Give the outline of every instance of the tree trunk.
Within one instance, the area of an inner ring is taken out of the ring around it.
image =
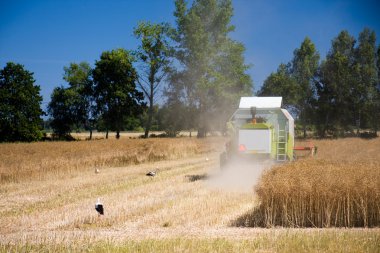
[[[92,140],[92,135],[93,131],[91,127],[90,129],[90,133],[89,140]]]
[[[356,120],[357,131],[356,135],[357,134],[358,137],[360,134],[360,119],[361,121],[360,114],[360,109],[358,115],[358,120]]]
[[[323,139],[326,135],[327,128],[329,120],[329,114],[330,113],[326,112],[325,122],[322,130],[321,136]]]
[[[108,129],[106,129],[106,139],[108,139],[108,133],[109,133]]]
[[[199,127],[201,128],[198,128],[197,138],[205,138],[206,136],[206,131],[204,127]]]
[[[148,119],[145,129],[145,133],[144,137],[147,138],[149,137],[149,133],[151,126],[151,124],[153,116],[153,96],[151,96],[150,99],[150,103],[148,113]]]
[[[200,107],[200,111],[199,109],[200,117],[200,121],[198,123],[198,129],[197,138],[202,138],[206,137],[206,118],[205,112],[203,108],[204,108],[201,100]]]
[[[304,113],[302,114],[302,118],[303,132],[303,138],[306,138],[306,118]]]
[[[306,116],[307,108],[307,102],[305,101],[303,101],[300,114],[301,118],[301,120],[303,127],[303,138],[306,138],[307,137],[306,130],[307,114]]]
[[[306,123],[304,120],[303,127],[303,137],[305,140],[306,136]]]
[[[120,139],[120,130],[116,130],[116,139]]]

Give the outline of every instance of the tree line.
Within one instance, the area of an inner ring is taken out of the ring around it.
[[[376,33],[366,27],[359,35],[357,40],[345,30],[340,32],[337,37],[332,40],[331,47],[325,59],[320,62],[320,56],[315,46],[310,39],[306,37],[299,48],[294,50],[293,59],[286,64],[280,64],[276,72],[270,74],[257,94],[263,96],[282,96],[286,107],[296,116],[298,123],[302,128],[303,135],[305,138],[308,130],[313,131],[317,136],[324,137],[328,135],[337,137],[354,134],[358,135],[361,129],[366,129],[372,136],[376,136],[380,123],[380,45],[376,46]]]
[[[159,121],[162,129],[170,136],[174,136],[182,129],[197,130],[199,137],[204,137],[209,131],[222,129],[226,120],[236,107],[240,96],[252,94],[253,86],[251,78],[245,71],[250,67],[244,63],[244,45],[231,39],[229,33],[235,29],[230,23],[233,13],[231,0],[195,0],[190,7],[184,0],[176,0],[174,16],[177,24],[173,27],[165,23],[154,24],[149,22],[140,22],[134,29],[134,36],[141,42],[136,50],[116,49],[103,52],[92,69],[88,62],[72,63],[64,68],[64,80],[68,85],[57,87],[53,90],[47,112],[50,117],[50,124],[57,138],[67,138],[74,129],[88,129],[91,137],[93,129],[105,131],[107,138],[110,130],[116,132],[116,137],[120,138],[120,131],[142,125],[145,131],[144,136],[148,137],[153,123]],[[13,108],[6,108],[0,112],[0,128],[3,133],[0,141],[29,141],[41,139],[41,118],[45,113],[40,109],[41,99],[39,86],[34,84],[33,74],[18,64],[8,63],[0,75],[0,88],[5,97],[24,96],[20,93],[16,95],[11,92],[15,89],[25,90],[24,84],[13,80],[20,74],[28,77],[28,84],[35,94],[35,99],[27,98],[21,102],[28,106],[34,104],[37,108],[32,116],[26,116],[25,123],[16,125],[16,121],[21,122],[20,114],[29,113],[15,106],[16,101],[2,99],[2,107],[8,105]],[[31,128],[35,130],[33,136],[29,137],[24,136],[23,131]],[[164,101],[158,109],[156,101],[161,92]],[[33,126],[30,117],[35,119]],[[16,119],[11,119],[10,115]]]
[[[166,131],[168,136],[174,136],[181,130],[196,130],[199,138],[211,131],[224,131],[226,122],[238,105],[239,97],[253,95],[253,81],[246,72],[251,67],[244,62],[245,45],[232,39],[229,34],[234,30],[231,20],[233,13],[231,0],[194,0],[190,6],[183,0],[175,0],[175,24],[139,22],[132,33],[140,41],[137,49],[131,50],[120,48],[102,52],[92,68],[88,62],[72,63],[64,67],[63,79],[68,84],[54,88],[46,113],[41,108],[40,86],[36,85],[32,74],[19,64],[9,63],[0,71],[0,141],[34,141],[42,138],[42,116],[48,115],[51,128],[57,138],[68,138],[74,129],[87,129],[91,138],[93,130],[108,132],[116,131],[116,138],[120,138],[120,131],[143,127],[147,138],[151,129]],[[369,129],[375,133],[379,127],[380,97],[379,93],[380,67],[380,46],[376,46],[376,36],[374,31],[365,28],[359,35],[358,41],[345,30],[332,40],[332,47],[323,61],[310,38],[305,38],[300,47],[294,50],[293,58],[287,64],[280,64],[276,72],[270,74],[256,95],[262,96],[282,96],[284,105],[294,116],[304,135],[311,130],[323,137],[327,135],[341,136],[358,129]],[[161,98],[161,104],[156,102]]]

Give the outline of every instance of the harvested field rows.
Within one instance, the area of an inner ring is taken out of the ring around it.
[[[210,251],[227,252],[250,252],[255,251],[276,252],[313,251],[376,252],[380,247],[380,229],[321,229],[251,228],[246,215],[259,203],[253,191],[237,191],[223,189],[220,184],[211,183],[220,174],[218,157],[223,139],[209,139],[205,141],[187,139],[159,140],[129,140],[125,142],[108,141],[75,142],[68,146],[64,143],[51,143],[13,144],[0,145],[5,154],[19,151],[19,155],[14,154],[5,162],[1,160],[2,171],[6,176],[0,186],[0,251],[31,252],[87,251],[96,252],[204,252]],[[99,218],[94,208],[95,201],[100,196],[105,208],[105,215]],[[145,176],[145,172],[159,168],[158,176],[152,178]],[[38,164],[38,158],[46,160],[44,165],[57,163],[53,170]],[[116,167],[113,162],[116,158],[111,157],[129,157],[132,161],[125,159]],[[148,153],[163,153],[162,159],[149,159]],[[97,161],[104,161],[105,156],[109,158],[110,163],[97,166]],[[135,146],[139,148],[139,152],[131,154],[126,150]],[[303,160],[293,164],[318,162],[321,157],[314,160]],[[10,168],[19,168],[13,177]],[[172,146],[180,147],[183,152],[176,151]],[[94,168],[99,168],[101,173],[95,174]],[[4,171],[5,163],[12,166]],[[142,159],[140,161],[132,160],[138,156]],[[37,166],[37,171],[32,170],[33,166]],[[80,160],[71,159],[72,155]],[[95,154],[94,149],[102,154]]]
[[[58,240],[65,240],[72,235],[76,238],[93,238],[97,240],[104,239],[106,234],[121,236],[127,232],[129,238],[138,239],[149,238],[166,229],[166,236],[178,236],[177,231],[187,232],[193,230],[197,231],[211,227],[226,227],[234,217],[253,207],[254,203],[254,196],[249,192],[228,192],[208,186],[199,175],[203,175],[217,166],[215,153],[206,161],[205,156],[197,156],[187,159],[160,162],[123,167],[103,168],[98,175],[91,169],[82,172],[80,176],[52,181],[27,181],[18,184],[12,183],[3,186],[1,191],[5,193],[1,207],[0,229],[3,240],[16,243],[21,237],[28,241],[37,243],[54,237]],[[105,216],[99,218],[94,209],[94,204],[97,197],[101,198],[105,207]],[[146,171],[157,167],[160,171],[158,176],[151,178],[145,176]]]

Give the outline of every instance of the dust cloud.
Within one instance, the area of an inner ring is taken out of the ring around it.
[[[207,181],[210,187],[230,191],[248,192],[252,192],[255,186],[259,181],[261,176],[264,171],[270,169],[274,164],[274,162],[270,160],[244,159],[234,158],[236,159],[231,160],[222,168],[218,168],[218,172],[217,170],[209,176]]]

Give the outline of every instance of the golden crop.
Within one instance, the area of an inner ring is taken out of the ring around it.
[[[364,140],[353,138],[352,139],[315,141],[319,151],[315,158],[308,158],[273,168],[265,173],[256,188],[257,193],[261,204],[251,216],[250,225],[270,227],[275,226],[306,227],[373,227],[380,226],[380,139]]]
[[[377,252],[380,244],[379,228],[371,229],[338,229],[240,228],[242,218],[246,226],[246,213],[260,204],[252,191],[236,191],[211,182],[220,179],[219,154],[224,142],[224,138],[209,138],[202,140],[191,138],[161,139],[134,139],[106,140],[71,142],[53,142],[20,144],[0,144],[0,193],[2,200],[0,207],[0,252],[80,252],[84,251],[99,252],[207,252],[211,251],[230,252]],[[254,215],[264,217],[274,217],[276,222],[268,223],[269,219],[252,219],[247,221],[265,226],[286,225],[304,214],[307,222],[309,204],[300,199],[309,194],[303,190],[313,185],[325,190],[318,195],[311,195],[309,201],[319,200],[312,207],[315,226],[317,221],[327,222],[326,215],[317,213],[330,204],[330,226],[338,226],[334,219],[340,222],[346,222],[343,209],[350,212],[350,222],[356,226],[368,222],[368,227],[378,225],[378,201],[371,198],[378,196],[378,158],[373,156],[378,149],[379,140],[365,141],[357,139],[318,141],[319,153],[315,159],[304,159],[268,170],[257,187],[261,203]],[[105,215],[100,218],[93,207],[98,197],[105,206]],[[287,216],[279,216],[281,201],[287,197],[290,202],[287,208]],[[145,176],[146,172],[158,168],[160,173],[154,178]],[[357,210],[357,203],[361,203],[361,197],[369,208]],[[356,196],[347,208],[347,192]],[[262,205],[272,197],[277,205]],[[357,173],[355,164],[366,168]],[[363,213],[367,214],[366,219],[356,218]],[[355,150],[349,155],[339,153]],[[287,217],[286,222],[282,223],[281,217]],[[336,210],[335,206],[339,206],[338,219]],[[300,222],[290,226],[301,226]]]
[[[199,140],[195,138],[169,139],[134,139],[122,138],[118,140],[113,139],[107,140],[64,142],[52,142],[0,144],[0,182],[16,182],[27,179],[35,179],[58,178],[73,172],[77,172],[93,168],[115,167],[141,163],[184,158],[194,155],[212,151],[213,145],[208,144],[219,140],[211,138],[207,142]]]

